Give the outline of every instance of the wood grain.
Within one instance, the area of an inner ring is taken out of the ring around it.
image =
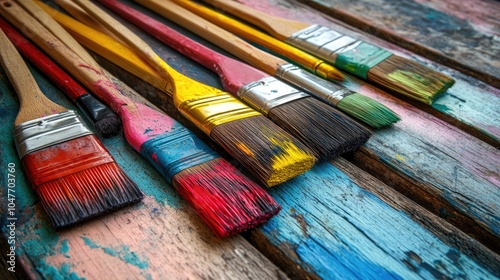
[[[0,127],[2,142],[10,149],[3,149],[0,153],[0,162],[4,166],[9,162],[16,163],[16,217],[18,218],[16,228],[18,266],[22,266],[22,259],[31,279],[63,279],[81,277],[88,279],[162,279],[166,278],[185,279],[286,279],[286,275],[268,260],[240,236],[222,240],[215,238],[208,227],[201,222],[194,211],[180,199],[174,188],[170,185],[137,153],[131,149],[122,137],[102,140],[116,160],[125,171],[141,188],[147,196],[143,202],[132,207],[126,208],[85,224],[62,231],[55,231],[51,228],[49,220],[29,187],[14,149],[11,135],[12,121],[15,116],[9,108],[16,109],[15,94],[6,81],[6,77],[0,72],[0,88],[3,93],[0,111],[5,122]],[[53,99],[61,99],[63,104],[74,108],[63,95],[38,73],[35,76],[43,89]],[[7,197],[2,187],[1,195],[2,205]],[[6,209],[2,206],[1,210],[2,218]],[[4,180],[4,171],[0,176]]]
[[[500,147],[500,112],[496,106],[500,101],[500,89],[494,87],[450,68],[426,59],[412,52],[377,38],[378,32],[363,33],[359,30],[345,24],[294,0],[237,0],[250,7],[281,17],[303,21],[310,21],[314,18],[314,22],[353,37],[381,47],[390,51],[395,54],[418,62],[434,70],[441,72],[454,78],[456,83],[430,106],[424,105],[407,98],[401,97],[399,98],[439,118],[496,147]],[[344,83],[345,87],[349,87],[349,83]]]
[[[2,67],[8,76],[11,83],[14,87],[21,104],[18,114],[14,122],[16,126],[28,121],[50,115],[66,111],[67,109],[49,100],[40,89],[34,78],[28,69],[24,61],[19,53],[2,30],[0,30],[0,55]]]
[[[406,48],[418,54],[439,62],[492,85],[500,88],[500,46],[491,32],[485,32],[481,29],[477,28],[466,19],[435,9],[424,1],[372,0],[355,1],[341,0],[330,1],[320,0],[300,0],[319,10],[358,28]],[[483,12],[486,8],[490,12],[487,18],[494,17],[495,11],[500,10],[500,6],[498,2],[486,0],[487,1],[474,1],[483,5]],[[472,14],[477,12],[467,8],[475,4],[468,1],[448,1],[456,4],[447,10],[453,9]],[[499,21],[490,19],[491,27],[498,30]]]

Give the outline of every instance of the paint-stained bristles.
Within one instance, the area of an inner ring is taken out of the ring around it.
[[[210,136],[230,154],[252,172],[252,174],[269,187],[282,183],[298,175],[303,173],[312,167],[315,162],[315,158],[309,153],[309,149],[282,129],[263,116],[255,116],[234,121],[229,122],[216,126],[212,131]]]
[[[143,194],[136,185],[119,167],[95,136],[88,135],[42,149],[28,154],[21,159],[29,179],[50,219],[55,228],[65,227],[129,204],[139,201],[143,198]]]
[[[418,63],[396,55],[392,55],[369,70],[367,75],[367,79],[397,92],[402,93],[412,98],[428,104],[432,104],[432,102],[454,84],[454,80],[450,77],[441,73],[432,70]]]
[[[377,129],[385,127],[397,122],[401,120],[395,112],[378,102],[366,96],[357,93],[353,93],[341,99],[337,106],[340,110],[372,127]]]
[[[356,149],[367,141],[371,135],[370,131],[330,106],[318,100],[311,97],[306,97],[275,107],[270,110],[268,115],[271,120],[288,131],[313,150],[319,158],[330,159],[343,153],[350,152]]]
[[[193,207],[200,217],[213,231],[216,236],[221,238],[240,233],[266,221],[279,212],[281,208],[267,192],[243,175],[240,171],[223,159],[218,158],[205,163],[182,171],[173,177],[173,184],[181,196]]]

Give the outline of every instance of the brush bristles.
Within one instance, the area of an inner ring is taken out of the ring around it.
[[[273,186],[284,182],[310,169],[314,164],[316,160],[314,156],[308,148],[264,116],[255,116],[226,123],[215,127],[211,133],[211,137],[246,168],[258,179],[267,186]]]
[[[104,137],[110,137],[115,135],[120,131],[121,125],[121,121],[117,116],[113,114],[114,115],[109,115],[96,120],[94,123],[94,127],[97,131],[98,134],[103,136]]]
[[[129,179],[117,165],[116,163],[108,163],[60,178],[41,185],[36,188],[36,192],[54,227],[59,228],[68,226],[115,209],[138,201],[142,199],[143,195],[134,182]]]
[[[330,159],[343,153],[352,151],[356,149],[367,141],[371,135],[370,131],[330,106],[312,97],[306,97],[276,107],[270,110],[268,115],[271,120],[287,131],[311,149],[315,153],[317,157],[324,159]]]
[[[430,69],[416,62],[394,55],[392,55],[369,70],[367,75],[367,79],[385,87],[418,100],[427,104],[432,104],[432,102],[454,84],[454,80],[446,75]]]
[[[337,108],[338,108],[345,113],[357,119],[374,128],[378,129],[383,127],[388,126],[399,121],[400,119],[398,115],[390,109],[382,104],[370,98],[365,96],[358,93],[354,93],[345,97],[337,104]]]
[[[143,194],[133,181],[123,172],[102,144],[94,135],[87,135],[64,142],[36,151],[26,154],[22,159],[23,166],[33,188],[38,196],[54,227],[59,228],[68,226],[85,220],[95,216],[138,201],[143,198]]]
[[[179,193],[198,214],[203,221],[209,226],[217,237],[222,238],[243,232],[265,222],[280,211],[281,206],[275,202],[273,198],[259,186],[243,175],[240,171],[223,159],[218,158],[197,166],[186,169],[177,174],[173,178],[173,184]]]

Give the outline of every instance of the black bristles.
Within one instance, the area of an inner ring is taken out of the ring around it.
[[[120,131],[121,125],[121,121],[119,117],[114,113],[104,104],[93,96],[87,93],[88,94],[83,94],[76,99],[76,103],[81,110],[85,115],[93,124],[94,128],[97,130],[98,134],[104,137],[110,137],[116,135]]]
[[[246,168],[258,179],[267,186],[273,186],[284,182],[310,169],[316,161],[316,159],[307,147],[268,119],[263,116],[255,116],[222,124],[215,127],[211,133],[211,137]]]
[[[318,100],[311,97],[308,97],[290,102],[271,109],[268,115],[271,120],[289,132],[298,139],[309,147],[319,158],[326,159],[330,159],[344,153],[353,151],[366,142],[372,134],[369,130],[364,127],[332,107]]]
[[[107,163],[56,179],[41,185],[36,188],[36,192],[54,227],[59,228],[66,227],[83,221],[98,215],[108,212],[126,205],[140,201],[144,195],[136,185],[119,167],[116,163]]]

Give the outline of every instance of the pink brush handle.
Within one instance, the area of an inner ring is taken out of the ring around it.
[[[77,83],[63,70],[23,36],[19,33],[9,24],[0,17],[0,27],[18,49],[32,62],[41,70],[52,78],[52,81],[70,97],[74,101],[82,95],[87,93],[87,90],[82,87]]]
[[[200,64],[219,75],[223,86],[225,90],[235,95],[238,90],[243,86],[269,76],[269,75],[246,64],[220,54],[196,42],[181,34],[160,22],[145,15],[115,0],[98,0],[98,2],[155,37],[166,44]]]

